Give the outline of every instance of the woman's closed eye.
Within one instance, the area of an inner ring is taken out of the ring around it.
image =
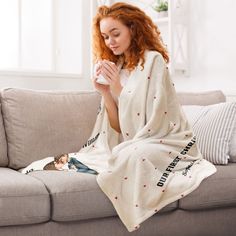
[[[118,34],[113,34],[112,37],[119,37],[120,35],[120,33],[116,33]],[[109,36],[103,36],[104,40],[108,40],[109,38]]]
[[[116,33],[118,34],[115,34],[112,36],[116,37],[120,36],[120,33]]]

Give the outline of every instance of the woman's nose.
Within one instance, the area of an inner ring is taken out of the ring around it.
[[[114,39],[110,37],[109,39],[109,43],[110,45],[114,45],[115,44],[115,40]]]

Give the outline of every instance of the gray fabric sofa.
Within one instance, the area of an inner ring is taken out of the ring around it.
[[[33,236],[44,235],[71,236],[75,235],[82,236],[122,236],[129,235],[162,236],[221,236],[225,235],[230,236],[236,235],[236,162],[223,166],[217,166],[217,173],[204,180],[198,189],[187,196],[167,206],[143,223],[137,231],[129,233],[117,216],[113,206],[97,185],[95,175],[72,172],[60,171],[38,171],[24,175],[16,171],[35,161],[48,156],[52,156],[67,152],[77,152],[86,141],[92,131],[100,101],[100,97],[96,92],[90,91],[34,91],[9,88],[1,91],[0,140],[0,236],[16,236],[28,235]],[[178,93],[181,104],[196,104],[207,105],[225,101],[225,95],[220,91],[198,93]]]

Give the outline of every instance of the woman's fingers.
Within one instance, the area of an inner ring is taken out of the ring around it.
[[[107,81],[110,85],[111,82],[113,80],[109,77],[111,76],[109,76],[105,73],[102,71],[101,74]]]
[[[106,76],[107,79],[111,79],[113,81],[117,80],[119,72],[118,74],[118,70],[117,67],[114,63],[108,62],[102,62],[102,65],[101,74]]]
[[[102,65],[109,70],[114,73],[117,73],[118,70],[116,65],[115,64],[115,63],[105,60],[102,62]]]
[[[101,74],[103,75],[104,73],[107,77],[111,78],[114,76],[112,76],[114,72],[112,71],[110,70],[112,69],[105,67],[107,66],[103,66],[101,70]]]

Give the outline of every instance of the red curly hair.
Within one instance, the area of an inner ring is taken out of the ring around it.
[[[93,20],[93,47],[94,61],[102,59],[106,59],[117,63],[121,56],[119,55],[114,55],[112,51],[106,46],[103,38],[100,31],[100,21],[105,18],[110,17],[116,20],[120,21],[130,29],[131,29],[131,44],[129,48],[129,54],[128,58],[124,58],[126,65],[126,69],[133,70],[137,65],[141,59],[141,66],[144,67],[145,60],[144,57],[145,50],[152,50],[157,51],[162,54],[163,57],[166,62],[169,62],[169,58],[167,50],[161,38],[159,29],[157,27],[153,22],[150,17],[145,14],[142,10],[135,6],[122,2],[118,2],[109,7],[104,5],[104,6],[99,7],[96,15]]]

